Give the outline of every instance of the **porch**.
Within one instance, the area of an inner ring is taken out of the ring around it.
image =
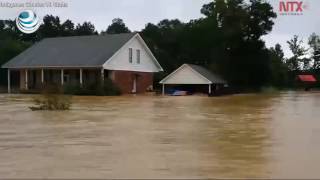
[[[21,92],[22,91],[37,91],[41,89],[45,84],[55,84],[63,86],[66,85],[79,85],[81,86],[89,84],[93,84],[101,82],[104,82],[105,78],[109,78],[112,79],[112,72],[104,69],[92,68],[80,69],[8,69],[8,93],[12,93],[12,90]]]

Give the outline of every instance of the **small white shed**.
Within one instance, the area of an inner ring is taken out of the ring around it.
[[[228,81],[226,81],[219,76],[215,74],[214,74],[202,66],[190,64],[183,64],[183,65],[160,81],[160,84],[162,84],[162,93],[164,96],[165,92],[165,85],[208,85],[208,93],[211,94],[212,92],[212,85],[226,85]]]

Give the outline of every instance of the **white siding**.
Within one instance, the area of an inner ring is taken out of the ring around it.
[[[191,68],[187,66],[183,66],[175,72],[168,76],[168,78],[164,80],[163,81],[164,84],[210,84],[212,83],[203,77],[198,73],[192,70]]]
[[[124,46],[109,60],[103,65],[104,69],[115,70],[135,71],[144,72],[157,72],[161,71],[161,69],[153,59],[153,57],[149,54],[147,50],[140,40],[137,38],[140,38],[136,36],[132,39]],[[133,48],[132,49],[133,54],[132,63],[129,62],[129,48]],[[137,63],[137,57],[136,50],[140,50],[140,64]]]

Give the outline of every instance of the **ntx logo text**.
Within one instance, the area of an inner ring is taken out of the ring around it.
[[[306,7],[304,1],[279,1],[279,11],[280,15],[303,15],[303,12]]]

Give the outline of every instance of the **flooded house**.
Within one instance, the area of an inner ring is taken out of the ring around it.
[[[304,88],[306,92],[307,91],[308,91],[316,85],[317,81],[317,80],[314,75],[309,75],[303,74],[305,75],[300,74],[302,75],[297,75],[297,85]]]
[[[220,90],[228,85],[227,81],[223,79],[220,75],[214,73],[203,67],[198,65],[188,64],[184,64],[160,81],[162,85],[162,94],[181,95],[186,95],[196,93],[203,93],[211,95],[215,95],[219,94]]]
[[[120,89],[124,93],[141,93],[152,89],[153,81],[153,74],[157,72],[164,71],[142,38],[138,33],[127,33],[123,34],[94,36],[78,36],[70,37],[48,38],[37,43],[14,58],[1,67],[8,69],[8,91],[10,94],[12,87],[21,90],[40,89],[44,83],[54,83],[63,85],[70,84],[77,84],[81,85],[92,83],[99,81],[103,82],[107,78],[111,79]]]

